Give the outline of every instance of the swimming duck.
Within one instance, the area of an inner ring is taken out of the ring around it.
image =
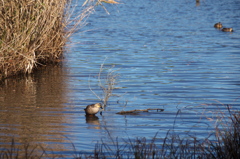
[[[87,106],[84,110],[85,110],[86,115],[94,115],[98,113],[99,112],[99,108],[102,108],[102,105],[99,103],[95,103],[97,104],[92,104]]]
[[[217,23],[213,26],[216,28],[222,28],[223,27],[221,22]]]
[[[231,28],[223,28],[222,31],[225,32],[233,32],[233,29]]]

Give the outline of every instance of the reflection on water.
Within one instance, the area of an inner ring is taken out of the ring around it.
[[[85,115],[86,119],[86,123],[89,124],[89,128],[91,129],[92,128],[96,129],[100,129],[100,125],[99,118],[98,117],[94,115],[90,116],[91,115]]]
[[[66,102],[65,92],[66,80],[67,82],[66,76],[63,76],[64,70],[60,67],[51,67],[43,68],[34,74],[26,77],[19,77],[6,79],[4,85],[1,86],[0,97],[1,101],[0,106],[0,112],[1,134],[0,147],[8,148],[9,144],[13,137],[16,144],[20,144],[18,148],[23,148],[24,144],[28,144],[45,143],[42,145],[47,151],[48,144],[52,143],[50,148],[55,151],[62,151],[67,149],[61,143],[67,143],[66,136],[69,134],[65,131],[69,126],[61,124],[70,122],[65,116],[63,112],[66,110],[66,106],[62,104]]]
[[[196,0],[196,6],[200,6],[200,0]]]

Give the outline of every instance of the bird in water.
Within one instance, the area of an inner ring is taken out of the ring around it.
[[[84,110],[85,110],[86,115],[94,115],[98,113],[100,108],[102,108],[102,107],[101,103],[95,103],[97,104],[92,104],[87,106]]]
[[[221,22],[217,23],[213,26],[216,28],[222,28],[223,27]]]
[[[223,28],[222,31],[225,32],[233,32],[233,29],[231,28]]]

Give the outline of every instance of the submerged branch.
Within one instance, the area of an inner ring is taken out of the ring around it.
[[[150,109],[138,109],[127,111],[122,111],[115,114],[122,114],[120,115],[125,114],[136,114],[140,112],[149,112],[149,110],[157,110],[157,112],[160,111],[161,112],[165,110],[163,109],[156,108],[154,109],[148,108]]]

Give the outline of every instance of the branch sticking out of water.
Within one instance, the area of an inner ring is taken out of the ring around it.
[[[120,75],[116,72],[120,70],[118,69],[114,69],[115,66],[113,65],[112,67],[108,68],[104,68],[104,64],[106,60],[106,58],[103,63],[101,65],[98,75],[98,85],[102,91],[103,93],[102,99],[101,97],[99,97],[91,88],[89,83],[89,87],[92,92],[97,98],[103,102],[103,109],[106,106],[108,101],[111,96],[118,96],[114,94],[113,93],[114,88],[115,90],[115,86],[118,82],[118,79]],[[103,71],[106,70],[107,72],[107,74],[103,75]]]
[[[85,1],[82,6],[90,6],[88,5],[92,6],[96,6],[100,5],[106,12],[106,13],[110,15],[110,14],[106,8],[103,4],[103,3],[112,4],[118,4],[120,3],[113,0],[85,0]]]

